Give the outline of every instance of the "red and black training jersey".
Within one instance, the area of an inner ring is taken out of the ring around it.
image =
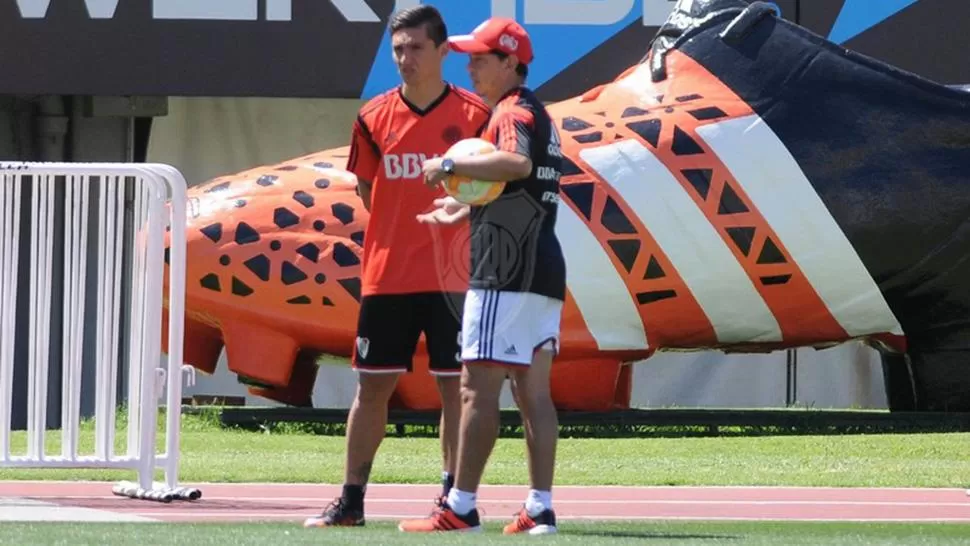
[[[565,261],[555,230],[559,197],[559,182],[562,166],[561,142],[558,132],[544,106],[528,88],[520,87],[510,91],[497,103],[483,137],[496,144],[499,149],[528,156],[534,165],[528,177],[509,182],[499,198],[483,206],[471,208],[471,287],[505,291],[530,292],[561,300],[565,300]]]
[[[360,109],[353,129],[347,169],[360,179],[372,183],[370,217],[365,236],[362,265],[362,295],[411,293],[444,291],[463,292],[468,288],[467,259],[467,225],[429,225],[417,223],[416,216],[434,209],[433,200],[446,195],[441,188],[429,189],[424,183],[422,166],[425,159],[443,155],[455,142],[480,135],[489,119],[489,108],[478,96],[449,84],[442,95],[423,111],[406,100],[399,86],[371,100]]]

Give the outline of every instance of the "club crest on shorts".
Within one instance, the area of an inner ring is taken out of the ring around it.
[[[356,337],[356,347],[358,355],[363,359],[366,359],[369,349],[369,339],[365,337]]]

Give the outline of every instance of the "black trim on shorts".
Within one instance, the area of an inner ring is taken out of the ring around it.
[[[492,358],[476,358],[463,361],[467,364],[477,365],[489,365],[487,364],[497,365],[505,367],[517,367],[522,368],[531,366],[531,361],[528,363],[524,363]]]
[[[478,358],[484,360],[494,360],[493,356],[494,352],[493,348],[495,321],[496,321],[500,291],[494,290],[484,290],[483,295],[479,325],[480,334],[479,341],[479,354]]]
[[[553,352],[554,354],[558,354],[559,350],[559,344],[556,336],[551,336],[544,339],[533,347],[533,356],[542,346],[551,341],[554,347]]]

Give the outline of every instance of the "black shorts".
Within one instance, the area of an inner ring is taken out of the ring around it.
[[[462,362],[460,358],[462,313],[465,293],[430,292],[410,294],[375,295],[362,297],[352,362],[352,366],[359,371],[379,373],[408,372],[412,371],[412,361],[421,333],[425,334],[430,371],[438,375],[457,375],[461,373]]]

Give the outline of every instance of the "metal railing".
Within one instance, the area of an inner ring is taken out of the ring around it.
[[[186,181],[177,170],[167,165],[122,163],[0,163],[0,466],[27,468],[108,468],[137,470],[138,482],[120,481],[113,489],[115,494],[167,502],[178,498],[199,498],[200,491],[178,486],[182,376],[193,371],[182,362],[185,284]],[[26,452],[12,453],[14,398],[26,392]],[[93,392],[93,442],[82,442],[81,420],[82,394]],[[166,299],[169,307],[168,354],[162,367],[162,310],[166,252],[170,266]],[[127,397],[126,449],[118,453],[116,416],[119,394]],[[164,452],[157,453],[159,399],[167,393]],[[21,380],[26,372],[26,389],[16,389],[14,378],[19,363]],[[59,454],[47,448],[60,429]],[[153,481],[156,469],[164,469],[164,482]],[[59,420],[47,408],[60,406]],[[81,450],[82,444],[94,444],[90,451]]]

